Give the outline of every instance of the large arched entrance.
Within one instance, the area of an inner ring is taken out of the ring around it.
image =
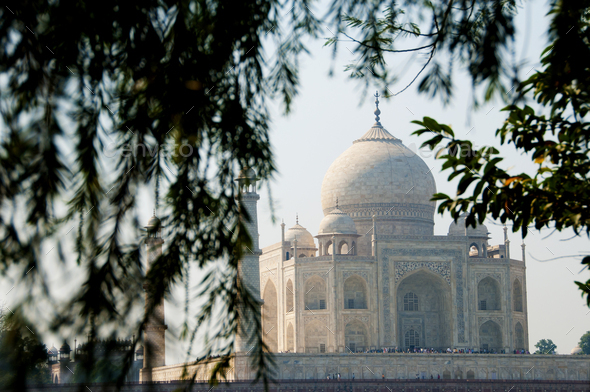
[[[263,296],[264,303],[262,309],[262,313],[263,339],[267,346],[270,352],[278,352],[278,334],[277,315],[277,292],[275,286],[270,279],[266,284]]]
[[[451,346],[452,327],[451,312],[451,289],[447,282],[439,276],[425,270],[420,270],[405,277],[398,286],[396,293],[398,322],[398,346],[404,349],[411,349],[423,347],[434,348],[446,348]]]

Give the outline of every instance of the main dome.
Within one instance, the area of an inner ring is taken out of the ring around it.
[[[339,208],[354,218],[389,215],[406,219],[413,219],[433,221],[435,202],[429,200],[436,191],[436,185],[431,170],[421,158],[405,146],[402,141],[390,134],[379,122],[380,110],[376,107],[376,123],[359,139],[333,162],[325,175],[321,190],[321,200],[324,216],[335,208],[337,199],[339,199]]]

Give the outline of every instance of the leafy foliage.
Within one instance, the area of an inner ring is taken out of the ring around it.
[[[456,195],[436,194],[434,199],[442,201],[438,209],[440,213],[449,211],[455,220],[463,212],[469,212],[466,223],[473,226],[477,222],[482,223],[488,214],[504,222],[513,221],[513,231],[521,230],[524,238],[532,224],[536,229],[554,226],[558,231],[571,228],[578,234],[590,235],[590,189],[589,185],[590,161],[589,147],[590,127],[587,116],[590,105],[590,69],[583,60],[590,55],[588,16],[589,2],[554,2],[551,13],[552,19],[550,30],[551,45],[543,52],[542,63],[544,68],[517,86],[517,93],[524,98],[532,94],[541,109],[549,114],[538,113],[531,106],[515,103],[503,109],[508,115],[506,123],[495,133],[502,144],[512,144],[520,154],[529,154],[538,167],[533,176],[526,173],[512,174],[500,167],[503,159],[495,148],[487,147],[474,152],[470,141],[457,139],[450,128],[429,118],[413,122],[423,127],[414,133],[420,135],[435,135],[422,144],[431,148],[442,147],[443,170],[453,170],[448,179],[460,178]],[[584,283],[576,282],[590,307],[590,280]],[[581,261],[586,267],[590,262],[590,256]],[[466,150],[467,154],[458,154],[458,149]]]
[[[590,355],[590,331],[587,332],[581,336],[579,343],[579,347],[582,349],[582,353],[588,355]]]
[[[534,354],[555,354],[555,351],[557,347],[552,341],[551,339],[541,339],[534,345],[537,349]]]
[[[1,326],[0,331],[0,389],[5,390],[25,390],[27,385],[33,385],[51,383],[50,371],[47,362],[47,347],[42,343],[37,340],[36,335],[32,335],[19,321],[17,318],[7,318],[5,312],[1,312],[0,319]]]
[[[10,268],[22,270],[23,284],[42,289],[29,291],[21,305],[32,318],[35,295],[51,296],[44,273],[50,266],[48,259],[55,255],[65,265],[72,250],[85,275],[83,285],[57,313],[52,327],[72,326],[77,331],[89,330],[92,338],[131,324],[126,316],[143,303],[141,283],[145,280],[156,289],[154,304],[184,277],[190,263],[206,270],[215,261],[223,260],[222,273],[205,277],[200,292],[211,301],[184,329],[184,336],[192,341],[199,327],[220,316],[218,339],[208,343],[207,354],[221,341],[219,353],[227,360],[242,309],[251,309],[259,316],[258,303],[242,284],[237,268],[244,248],[252,244],[245,227],[249,217],[238,210],[239,195],[232,182],[241,168],[252,167],[262,181],[270,179],[275,169],[268,133],[269,116],[266,110],[267,99],[280,97],[287,113],[298,89],[297,55],[305,52],[302,37],[316,34],[319,25],[305,0],[293,0],[290,6],[274,0],[254,2],[192,1],[159,1],[50,2],[35,0],[8,4],[0,10],[0,102],[2,138],[0,148],[0,269],[4,274]],[[160,216],[166,229],[166,250],[147,274],[142,269],[138,214],[138,192],[154,188]],[[260,332],[251,358],[266,384],[271,359],[265,354]],[[285,30],[279,29],[280,19],[290,9],[290,22]],[[266,60],[264,42],[279,53]],[[148,316],[132,326],[138,335]],[[216,378],[228,364],[226,360],[212,377]],[[223,310],[221,315],[213,313],[214,303]]]

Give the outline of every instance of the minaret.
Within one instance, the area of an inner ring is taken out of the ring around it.
[[[144,327],[144,350],[143,367],[140,374],[140,382],[152,382],[152,368],[165,365],[165,331],[168,327],[165,325],[164,298],[156,305],[152,314],[148,317],[146,325]],[[147,252],[147,266],[146,270],[149,272],[152,265],[162,254],[162,245],[164,242],[161,236],[161,222],[155,215],[155,210],[154,214],[146,226],[147,232],[146,244]],[[152,305],[153,290],[147,282],[143,286],[145,293],[145,311],[147,316],[148,307]]]
[[[505,250],[505,257],[508,259],[510,259],[510,251],[509,247],[510,245],[510,241],[508,240],[507,229],[506,225],[505,224],[503,229],[504,231]]]
[[[525,262],[526,260],[525,256],[525,252],[526,244],[525,245],[524,240],[523,238],[521,246],[522,250],[522,261]]]
[[[238,274],[245,286],[256,300],[260,301],[259,257],[261,254],[258,241],[257,202],[260,198],[256,191],[256,173],[251,169],[243,169],[235,180],[238,184],[240,193],[239,206],[241,212],[247,212],[249,220],[244,223],[252,240],[252,249],[247,247],[243,251],[243,256],[238,265]],[[254,313],[244,312],[239,315],[241,319],[238,334],[235,341],[235,351],[238,353],[248,353],[256,342]],[[241,216],[245,220],[245,214]]]

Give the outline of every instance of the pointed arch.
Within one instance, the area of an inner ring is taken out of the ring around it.
[[[491,320],[488,320],[480,326],[479,332],[480,350],[494,351],[499,352],[503,349],[502,338],[502,330],[500,326],[495,322]]]
[[[365,350],[369,345],[369,339],[366,326],[362,322],[358,320],[353,320],[345,325],[345,335],[346,353],[353,352],[353,353]]]
[[[515,349],[520,350],[521,350],[525,349],[524,336],[524,329],[521,323],[517,322],[515,326]]]
[[[294,288],[291,279],[288,279],[285,290],[285,294],[286,302],[285,307],[286,313],[289,313],[294,311]]]
[[[328,337],[327,335],[328,331],[323,322],[318,320],[314,320],[305,325],[305,353],[317,353],[324,352],[327,344]]]
[[[519,280],[515,279],[513,283],[513,310],[517,312],[523,312],[523,297],[522,286]]]
[[[333,249],[332,242],[330,239],[325,245],[325,249],[326,255],[332,255]]]
[[[347,241],[346,240],[342,240],[338,245],[338,250],[337,254],[344,254],[344,255],[348,254],[349,250],[349,246]]]
[[[451,288],[441,276],[427,269],[421,268],[405,275],[396,287],[396,306],[398,314],[397,326],[399,333],[397,337],[397,345],[408,350],[405,339],[405,333],[411,329],[419,334],[420,347],[430,347],[443,348],[452,347],[452,338],[454,334],[453,322],[451,318],[452,300]]]
[[[269,279],[266,284],[263,293],[263,297],[264,303],[262,307],[262,316],[263,338],[268,348],[269,352],[278,352],[278,309],[277,305],[278,301],[276,288],[273,282]]]
[[[497,280],[493,278],[488,276],[480,281],[478,285],[478,310],[501,310],[501,302],[500,285]]]
[[[304,311],[322,309],[326,309],[327,305],[327,287],[326,283],[324,279],[317,275],[314,275],[306,281],[304,286],[305,300],[305,307]]]
[[[477,243],[474,242],[470,244],[469,249],[469,256],[472,257],[480,257],[481,254],[480,251],[479,247]]]
[[[344,283],[344,309],[368,309],[367,292],[367,284],[363,278],[358,275],[354,274],[346,279]]]

